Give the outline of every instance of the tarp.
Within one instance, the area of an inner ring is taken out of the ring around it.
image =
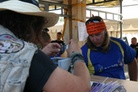
[[[137,25],[138,21],[138,18],[133,18],[129,19],[124,19],[122,22],[122,27],[123,29],[121,30],[126,31],[138,31],[138,23]],[[106,22],[107,27],[108,31],[119,31],[120,30],[120,26],[119,22],[107,21],[109,22]]]

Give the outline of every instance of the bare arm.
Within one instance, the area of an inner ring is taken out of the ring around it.
[[[132,62],[128,64],[128,68],[130,80],[135,81],[137,81],[138,75],[137,67],[138,69],[136,59],[134,59],[133,62]]]
[[[78,60],[74,65],[74,74],[72,74],[64,70],[59,68],[59,67],[55,69],[53,73],[51,75],[44,87],[45,88],[43,88],[45,92],[90,92],[90,75],[86,66],[84,62]],[[78,46],[74,41],[71,41],[68,52],[68,54],[71,54],[72,51],[80,52],[81,54],[81,51]]]

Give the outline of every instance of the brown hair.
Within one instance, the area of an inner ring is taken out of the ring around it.
[[[62,33],[61,32],[57,32],[57,34],[62,35]]]
[[[109,45],[110,39],[109,41],[110,38],[107,32],[105,34],[104,42],[103,42],[101,47],[103,52],[107,52],[108,48],[109,50]],[[90,50],[98,51],[93,43],[91,42],[89,36],[87,39],[86,45],[87,43],[88,48],[92,49]]]
[[[107,52],[107,51],[109,48],[110,39],[109,35],[107,31],[107,29],[105,29],[106,33],[105,34],[104,42],[103,42],[101,47],[102,51],[103,52]],[[87,43],[88,48],[92,49],[90,50],[98,51],[94,44],[92,43],[89,37],[87,39],[86,45]],[[102,18],[98,16],[93,16],[95,17],[91,17],[90,19],[86,21],[86,26],[89,22],[96,21],[94,20],[98,21],[102,21],[103,19]]]
[[[42,17],[27,15],[25,15],[14,12],[6,10],[7,11],[0,11],[0,25],[2,25],[7,28],[14,33],[17,37],[26,41],[32,42],[36,44],[39,42],[40,42],[40,35],[43,28],[44,22],[45,24],[45,19]]]
[[[135,37],[134,37],[130,40],[136,40],[137,42],[137,38]]]

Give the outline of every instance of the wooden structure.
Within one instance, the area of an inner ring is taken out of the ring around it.
[[[77,42],[78,40],[78,22],[85,22],[87,17],[86,16],[86,10],[89,10],[90,12],[94,11],[91,9],[87,9],[86,6],[91,5],[97,5],[101,4],[106,3],[117,1],[119,1],[117,0],[40,0],[40,4],[42,4],[42,8],[43,6],[45,11],[61,10],[61,14],[58,14],[62,17],[64,17],[64,30],[65,30],[63,34],[64,34],[65,43],[66,42],[67,42],[72,38],[76,39]],[[122,18],[121,14],[122,10],[120,7],[120,15],[118,13],[118,16],[120,16],[120,20],[119,19],[120,25],[120,34],[122,34],[122,21],[121,23]],[[122,0],[119,0],[120,1],[119,3],[121,8]],[[109,12],[105,12],[106,16]],[[120,35],[120,38],[122,38],[122,35]],[[115,15],[112,13],[113,16]],[[113,18],[112,20],[114,20],[114,17]],[[107,19],[107,17],[104,18]],[[99,12],[101,11],[96,11]]]

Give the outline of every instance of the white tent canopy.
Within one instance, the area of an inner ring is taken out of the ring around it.
[[[130,19],[125,19],[121,22],[123,22],[122,26],[123,24],[122,29],[123,27],[123,31],[138,31],[138,24],[137,24],[138,22],[138,18],[134,18]],[[119,22],[108,21],[107,23],[106,21],[106,24],[108,31],[119,31],[120,30],[119,26],[120,28],[119,24],[120,26]]]

